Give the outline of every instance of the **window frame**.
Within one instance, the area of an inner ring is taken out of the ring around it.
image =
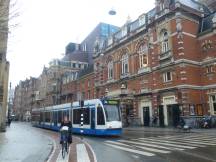
[[[168,72],[164,72],[163,75],[163,82],[165,83],[173,81],[172,74],[172,72],[170,71],[166,71]],[[170,79],[167,78],[169,78],[170,76]],[[168,76],[169,73],[169,77]]]
[[[113,74],[114,76],[113,72],[114,72],[113,66],[114,68],[113,61],[110,61],[108,64],[108,79],[113,79]]]
[[[149,60],[148,59],[148,46],[145,44],[141,44],[143,45],[140,45],[138,50],[139,58],[139,68],[143,68],[148,67]],[[146,62],[146,64],[143,63]]]
[[[122,65],[121,70],[121,74],[123,75],[129,73],[129,58],[127,53],[123,55],[121,59],[121,67]],[[127,70],[126,68],[127,66]]]

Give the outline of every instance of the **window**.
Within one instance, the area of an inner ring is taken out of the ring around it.
[[[73,124],[80,124],[81,118],[81,109],[74,109],[73,112]]]
[[[50,122],[50,112],[45,112],[45,122]]]
[[[78,67],[81,68],[81,64],[78,64]]]
[[[87,44],[85,42],[83,45],[83,51],[87,51]]]
[[[121,59],[122,65],[122,74],[125,74],[129,72],[128,61],[128,54],[126,54],[122,56],[122,61]]]
[[[168,35],[167,31],[162,32],[162,36],[161,34],[162,38],[162,53],[164,53],[168,51],[169,49]]]
[[[108,65],[108,79],[112,79],[113,77],[113,62],[109,62]]]
[[[71,64],[73,65],[73,68],[76,68],[76,63]]]
[[[62,121],[62,111],[58,111],[58,123],[61,123]]]
[[[127,26],[124,26],[122,29],[122,37],[126,36],[127,34]]]
[[[139,18],[139,26],[140,26],[144,25],[146,21],[145,17],[147,17],[145,15],[141,15]]]
[[[90,80],[87,81],[87,86],[90,87]]]
[[[165,72],[163,75],[163,81],[166,82],[172,81],[172,72]]]
[[[90,123],[90,109],[88,108],[84,108],[83,110],[84,124],[85,124],[89,125]]]
[[[90,90],[88,90],[88,99],[90,99]]]
[[[211,65],[209,66],[207,66],[206,69],[207,73],[212,73],[213,71],[213,66]]]
[[[105,122],[103,110],[101,106],[98,106],[97,109],[97,125],[105,125]]]
[[[148,52],[148,48],[146,44],[144,44],[140,46],[138,50],[139,56],[140,68],[147,67],[148,63],[148,55],[147,57]]]
[[[106,118],[107,121],[120,121],[120,116],[119,107],[118,109],[117,105],[107,105],[105,106],[104,106]]]

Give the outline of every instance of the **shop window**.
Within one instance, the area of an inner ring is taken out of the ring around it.
[[[198,116],[202,116],[203,114],[203,109],[202,105],[197,105],[196,107],[196,111]]]
[[[190,105],[189,107],[190,115],[195,115],[195,106],[194,105]]]

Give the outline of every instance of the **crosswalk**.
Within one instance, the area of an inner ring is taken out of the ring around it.
[[[169,135],[153,137],[137,138],[133,138],[125,140],[126,139],[114,140],[116,141],[108,140],[104,141],[104,144],[110,147],[124,151],[141,155],[148,156],[154,156],[157,154],[168,154],[173,152],[174,151],[181,151],[194,149],[198,148],[202,148],[210,146],[216,146],[216,135],[198,134],[181,135],[183,134],[179,135]]]

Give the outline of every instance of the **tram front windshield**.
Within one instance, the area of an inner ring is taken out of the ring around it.
[[[119,109],[117,105],[104,105],[105,112],[107,121],[120,121],[120,114]]]

